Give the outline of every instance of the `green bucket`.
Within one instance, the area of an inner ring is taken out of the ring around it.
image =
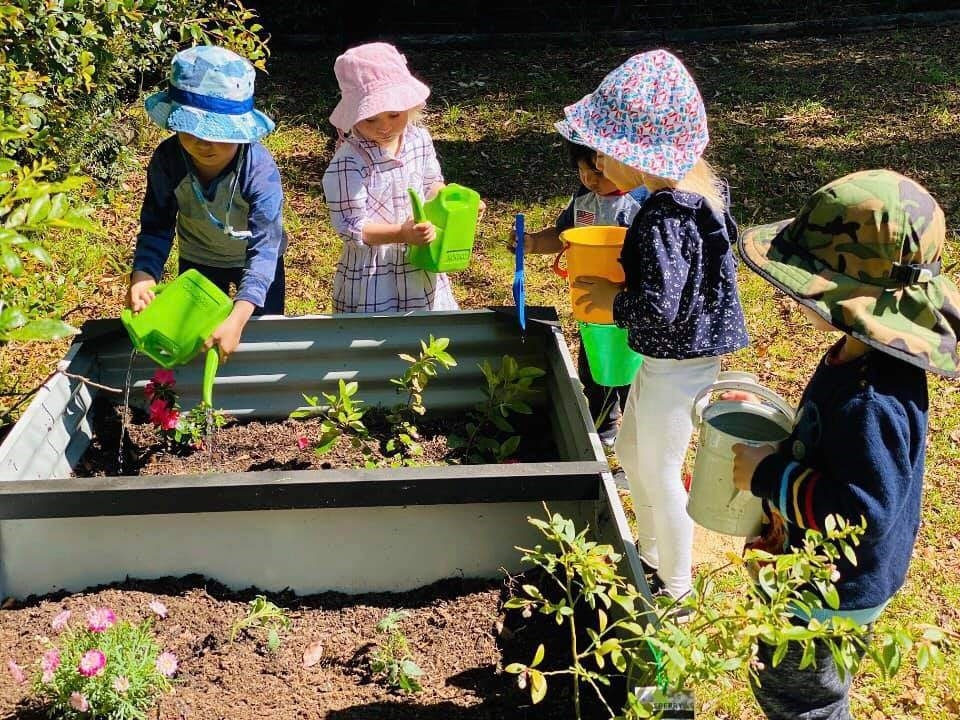
[[[627,331],[614,324],[589,323],[580,321],[579,328],[592,378],[599,386],[616,387],[632,384],[644,358],[628,346]]]

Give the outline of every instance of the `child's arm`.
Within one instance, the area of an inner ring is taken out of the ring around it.
[[[154,153],[147,170],[147,185],[140,213],[140,230],[138,234],[126,299],[127,306],[135,312],[142,310],[154,300],[154,287],[161,276],[172,246],[175,231],[178,206],[174,192],[175,169],[170,166],[166,144],[161,144]]]
[[[559,252],[563,249],[563,244],[559,236],[559,232],[556,227],[548,227],[539,231],[531,233],[526,233],[525,237],[524,250],[525,254],[554,254]],[[508,250],[512,253],[516,251],[516,235],[515,230],[511,230],[507,245]]]

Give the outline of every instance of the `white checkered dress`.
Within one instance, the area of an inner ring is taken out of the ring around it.
[[[350,136],[340,145],[323,177],[323,187],[333,226],[344,241],[333,283],[333,312],[380,312],[418,310],[458,310],[447,275],[426,272],[408,264],[406,244],[389,244],[373,247],[363,243],[362,230],[365,223],[402,223],[412,215],[407,189],[412,187],[425,199],[433,186],[444,181],[432,141],[427,129],[409,124],[404,132],[397,159],[386,153],[374,142]]]

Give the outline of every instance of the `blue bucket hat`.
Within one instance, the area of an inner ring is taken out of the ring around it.
[[[255,70],[247,60],[227,49],[215,46],[198,46],[179,52],[173,58],[168,89],[149,96],[144,103],[150,118],[162,128],[177,132],[185,132],[204,140],[218,142],[249,143],[258,140],[273,130],[276,124],[268,117],[254,108],[253,96],[254,92]]]

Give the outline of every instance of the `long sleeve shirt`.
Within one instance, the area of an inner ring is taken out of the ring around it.
[[[269,151],[258,143],[241,146],[234,160],[206,186],[202,186],[190,168],[188,159],[175,135],[162,142],[154,152],[147,170],[147,187],[141,210],[140,225],[132,269],[145,271],[159,281],[176,235],[178,240],[180,257],[193,263],[219,268],[244,268],[235,299],[246,300],[259,307],[263,306],[267,291],[274,279],[278,260],[287,247],[282,220],[283,195],[279,171]],[[215,224],[210,215],[237,231],[249,231],[249,237],[233,237]]]
[[[628,230],[621,256],[627,286],[615,298],[613,308],[614,322],[628,330],[628,341],[633,350],[650,358],[681,359],[722,355],[744,347],[749,343],[736,281],[736,261],[731,248],[738,231],[729,212],[719,215],[701,195],[675,189],[662,189],[650,194]]]
[[[840,610],[864,623],[873,621],[904,581],[919,526],[928,411],[927,381],[923,370],[876,350],[842,364],[830,364],[830,352],[823,358],[803,393],[792,435],[780,444],[778,452],[763,459],[754,472],[751,489],[786,521],[786,546],[801,546],[807,528],[823,531],[826,516],[836,513],[854,524],[866,518],[866,532],[855,552],[858,564],[852,565],[844,558],[838,559]]]

